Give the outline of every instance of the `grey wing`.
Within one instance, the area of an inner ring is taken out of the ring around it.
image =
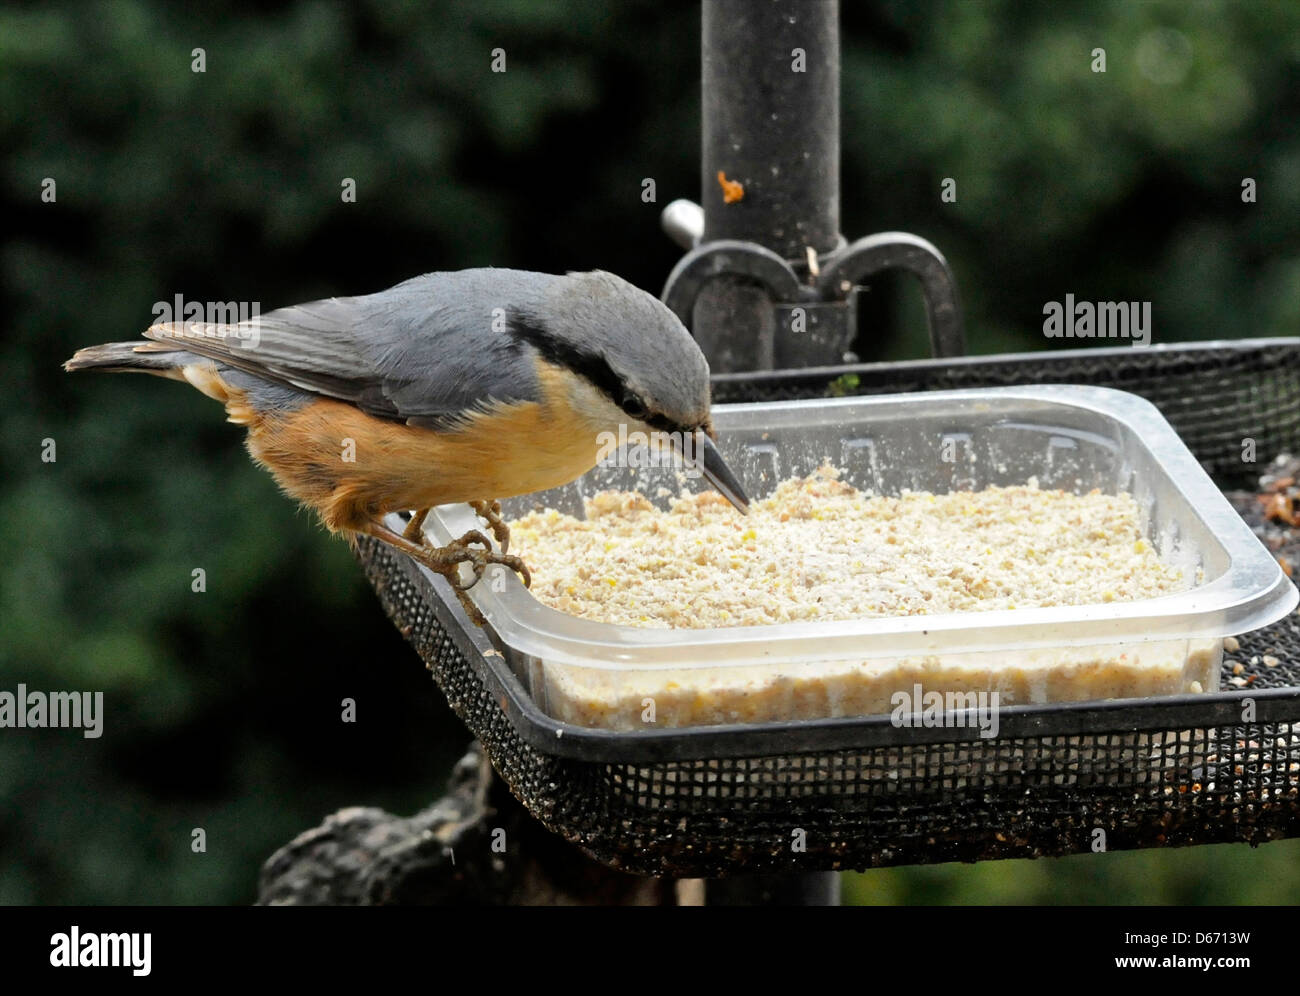
[[[412,424],[444,425],[490,403],[536,399],[538,387],[530,349],[503,331],[502,315],[531,304],[553,277],[519,271],[486,269],[427,274],[373,295],[327,299],[279,309],[234,325],[215,326],[196,323],[157,325],[145,332],[146,337],[206,355],[251,374],[298,389],[349,402],[370,414]]]

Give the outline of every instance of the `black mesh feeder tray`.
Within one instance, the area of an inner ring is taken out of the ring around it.
[[[1277,839],[1300,832],[1300,617],[1279,560],[1300,538],[1275,519],[1257,481],[1277,454],[1300,452],[1300,339],[1276,339],[1149,348],[1116,348],[720,376],[714,383],[718,400],[740,402],[846,397],[817,406],[819,426],[799,425],[798,447],[781,444],[805,406],[739,406],[718,412],[721,445],[749,488],[760,497],[780,478],[829,456],[867,487],[949,490],[1044,476],[1043,486],[1127,490],[1138,499],[1152,543],[1202,576],[1191,591],[1131,605],[1076,607],[1071,617],[1025,621],[1010,635],[980,613],[934,618],[933,632],[887,620],[825,625],[823,638],[802,637],[807,656],[907,654],[942,647],[992,661],[1018,647],[1060,645],[1062,631],[1091,644],[1172,647],[1211,672],[1200,692],[1002,706],[995,737],[975,725],[899,726],[883,715],[648,728],[642,723],[591,724],[546,676],[574,660],[618,665],[660,658],[707,669],[755,656],[721,631],[647,631],[659,647],[603,645],[594,622],[554,633],[548,613],[511,578],[504,592],[476,595],[490,622],[482,629],[470,623],[446,583],[387,546],[364,542],[358,554],[388,613],[415,648],[514,794],[542,824],[608,865],[647,875],[713,878],[752,872],[811,872],[898,864],[1066,854],[1094,849],[1101,830],[1106,849]],[[586,487],[629,483],[596,476],[546,496],[547,503],[576,510]],[[946,437],[969,449],[973,459],[953,462],[923,458]],[[456,531],[469,511],[448,506],[430,520],[431,531]],[[923,406],[887,394],[936,391]],[[1258,463],[1243,464],[1243,440],[1252,441]],[[1076,385],[1119,389],[1148,399],[1155,408],[1131,397]],[[765,644],[773,655],[788,651],[779,635]],[[1265,545],[1224,501],[1224,490]],[[1218,638],[1232,634],[1219,669]],[[598,469],[593,475],[651,473]]]

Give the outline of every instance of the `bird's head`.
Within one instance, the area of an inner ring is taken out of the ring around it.
[[[621,423],[633,430],[663,434],[699,468],[705,478],[739,510],[746,513],[749,502],[739,481],[727,466],[713,443],[716,436],[710,414],[709,368],[703,353],[679,319],[657,298],[608,272],[571,273],[553,283],[534,306],[510,314],[509,334],[532,345],[545,360],[575,376],[571,401],[593,426],[614,430]]]

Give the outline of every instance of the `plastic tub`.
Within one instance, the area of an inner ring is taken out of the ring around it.
[[[577,726],[624,730],[866,715],[892,711],[898,692],[944,695],[948,723],[958,711],[1010,705],[1217,691],[1223,638],[1270,624],[1296,608],[1298,592],[1153,405],[1133,394],[1085,385],[977,390],[714,407],[720,447],[753,499],[764,497],[781,479],[810,473],[828,458],[859,488],[890,495],[906,489],[939,492],[1024,484],[1034,476],[1042,488],[1131,493],[1139,505],[1147,540],[1193,582],[1185,591],[1138,602],[694,630],[646,629],[593,622],[556,611],[535,600],[513,574],[500,570],[471,590],[494,642],[544,713]],[[504,502],[507,518],[544,505],[581,517],[584,497],[606,489],[640,490],[649,497],[665,485],[676,492],[684,482],[669,469],[601,467],[563,488]],[[438,507],[425,526],[440,544],[480,526],[467,505]],[[913,720],[920,721],[923,699],[915,699]],[[686,478],[684,486],[697,491],[703,483]]]

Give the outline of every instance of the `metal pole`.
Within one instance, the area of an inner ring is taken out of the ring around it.
[[[827,254],[840,243],[839,0],[702,0],[702,169],[703,243],[740,239],[769,249],[790,262],[797,274],[806,272],[808,249]],[[710,282],[696,300],[691,327],[715,373],[775,368],[778,353],[776,320],[769,292],[742,280],[723,278]],[[744,190],[739,200],[723,180]]]
[[[768,248],[789,262],[797,274],[806,275],[808,249],[825,254],[840,246],[839,0],[702,0],[702,169],[703,243],[737,239]],[[778,355],[777,320],[770,289],[729,276],[707,282],[697,297],[691,327],[714,372],[773,369]],[[708,905],[838,905],[839,876],[821,872],[807,875],[752,876],[706,883],[705,900]]]
[[[840,237],[840,62],[838,0],[702,0],[702,203],[705,213],[704,242],[735,238],[763,245],[791,261],[805,262],[807,246],[824,254],[836,248]],[[742,199],[726,203],[719,173],[744,186]]]

